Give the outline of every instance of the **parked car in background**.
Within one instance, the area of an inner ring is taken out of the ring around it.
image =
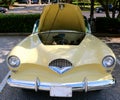
[[[29,2],[29,0],[18,0],[19,3],[24,3],[28,4]]]
[[[95,10],[97,13],[101,13],[105,11],[104,7],[100,6],[102,7],[96,7]],[[113,11],[113,6],[114,5],[110,4],[108,6],[109,11]],[[115,12],[118,12],[118,8],[117,9],[116,7]]]
[[[12,49],[7,58],[7,63],[9,68],[11,72],[7,79],[7,83],[12,87],[24,88],[29,89],[34,89],[35,91],[42,90],[50,92],[50,96],[63,97],[71,97],[73,91],[86,91],[84,92],[95,90],[99,90],[111,86],[115,84],[115,80],[111,74],[114,68],[116,63],[116,59],[115,55],[111,49],[104,43],[96,37],[91,34],[91,29],[86,17],[83,17],[82,13],[79,6],[70,4],[61,3],[59,4],[53,4],[45,6],[42,14],[39,20],[38,19],[34,25],[32,34],[27,37],[21,42]]]
[[[39,3],[39,0],[30,0],[32,1],[28,0],[18,0],[19,3],[24,3],[29,4],[31,1],[32,4],[36,4]]]
[[[9,10],[7,8],[1,7],[0,6],[0,11],[1,13],[5,13]]]
[[[38,4],[39,2],[39,0],[31,0],[31,3],[34,4]]]

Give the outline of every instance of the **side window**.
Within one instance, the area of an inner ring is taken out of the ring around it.
[[[34,23],[32,34],[33,32],[33,34],[38,32],[39,19],[37,21],[36,19],[35,25]]]

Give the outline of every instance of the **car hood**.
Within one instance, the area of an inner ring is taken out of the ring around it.
[[[42,32],[52,30],[71,30],[85,32],[85,26],[84,19],[82,13],[82,12],[79,6],[74,5],[70,4],[54,4],[46,6],[45,6],[43,10],[42,15],[41,14],[38,30],[38,32]]]
[[[21,64],[28,63],[37,64],[43,66],[48,67],[49,63],[54,60],[57,59],[65,59],[71,62],[74,67],[75,67],[86,64],[101,64],[103,58],[108,55],[113,55],[111,56],[115,57],[114,53],[112,51],[106,44],[102,42],[98,39],[92,35],[91,34],[87,34],[83,40],[79,45],[44,45],[40,40],[37,34],[34,34],[29,36],[16,46],[11,52],[9,56],[12,55],[14,55],[20,58]]]

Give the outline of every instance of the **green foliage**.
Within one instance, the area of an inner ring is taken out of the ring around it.
[[[16,0],[0,0],[0,6],[4,6],[8,7],[12,5],[13,5]]]
[[[120,5],[120,0],[94,0],[100,3],[105,10],[106,17],[110,17],[109,18],[111,17],[108,9],[108,4],[112,4],[113,5],[113,9],[114,7],[112,14],[112,18],[115,18],[115,10],[114,9],[116,9],[118,5],[119,7]],[[118,14],[117,18],[120,14],[120,9]]]
[[[111,4],[116,0],[108,0],[108,3]],[[101,1],[105,3],[106,3],[106,0],[94,0],[97,2]]]
[[[97,17],[96,19],[96,23],[95,23],[96,25],[96,29],[97,33],[101,32],[101,33],[105,32],[110,33],[119,33],[120,35],[120,19],[116,18],[112,18],[102,17]]]
[[[40,14],[28,14],[24,15],[26,14],[22,15],[23,14],[19,15],[21,14],[15,14],[5,15],[7,14],[3,15],[1,13],[0,18],[0,33],[25,33],[32,32],[32,29],[34,24],[36,20],[40,18]]]

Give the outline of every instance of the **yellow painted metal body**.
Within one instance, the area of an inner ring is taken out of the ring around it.
[[[40,82],[59,83],[63,83],[82,82],[86,77],[88,81],[110,80],[112,80],[113,79],[111,73],[108,73],[106,68],[102,66],[102,61],[105,56],[110,55],[114,57],[115,59],[115,56],[111,49],[104,43],[92,35],[90,34],[86,34],[84,38],[80,44],[78,45],[44,45],[41,41],[38,35],[38,33],[30,35],[26,38],[20,43],[10,52],[9,56],[15,55],[16,56],[20,59],[20,66],[16,68],[12,68],[9,66],[10,70],[17,70],[12,72],[11,77],[12,79],[24,81],[32,81],[34,82],[38,77],[40,80]],[[63,9],[59,8],[60,4],[55,4],[57,5],[50,5],[46,7],[40,19],[40,22],[38,31],[40,32],[52,30],[70,30],[74,31],[83,32],[85,33],[85,25],[83,17],[81,13],[81,11],[78,6],[71,5],[69,4],[65,4]],[[49,68],[49,63],[56,59],[65,59],[71,62],[73,66],[73,68],[62,74],[59,74],[53,71]],[[115,65],[113,65],[113,66],[109,71],[113,69]]]
[[[40,40],[37,34],[33,34],[31,35],[25,39],[13,49],[9,56],[12,55],[14,55],[20,58],[21,64],[17,69],[16,67],[16,71],[15,73],[13,72],[11,76],[13,79],[20,80],[31,81],[35,81],[36,77],[38,77],[39,78],[41,82],[47,82],[64,83],[69,82],[79,82],[83,81],[84,78],[87,77],[88,81],[103,80],[105,80],[112,79],[112,78],[111,74],[106,72],[106,70],[102,65],[102,60],[105,56],[110,55],[111,55],[114,57],[115,57],[113,53],[109,47],[98,39],[90,34],[87,34],[83,40],[79,45],[44,45]],[[66,72],[62,74],[59,74],[51,70],[48,66],[51,61],[55,59],[61,59],[61,58],[69,60],[73,65],[73,68]],[[10,69],[12,70],[11,66]]]

